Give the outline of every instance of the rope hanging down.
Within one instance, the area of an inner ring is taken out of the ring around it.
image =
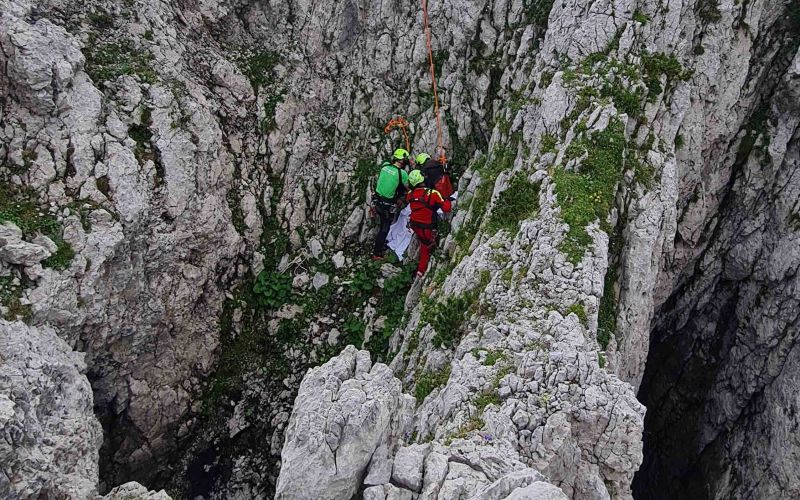
[[[436,118],[437,132],[437,139],[439,155],[439,160],[444,166],[447,162],[443,142],[443,134],[441,122],[437,83],[435,73],[435,68],[432,49],[431,35],[427,5],[427,0],[422,0],[422,5],[424,22],[429,59],[430,71],[434,96],[434,106]]]
[[[411,151],[410,141],[408,134],[407,129],[409,125],[408,121],[402,117],[398,117],[390,120],[384,129],[384,133],[388,135],[396,128],[400,128],[402,132],[405,142],[406,146],[406,150]]]

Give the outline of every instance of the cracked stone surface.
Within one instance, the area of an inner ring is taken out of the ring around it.
[[[303,379],[287,429],[286,438],[281,455],[282,466],[277,485],[276,498],[287,499],[315,498],[324,499],[348,498],[353,496],[365,475],[372,456],[379,447],[394,448],[406,430],[415,404],[414,398],[402,393],[400,381],[394,378],[386,365],[378,363],[373,366],[368,351],[359,351],[349,345],[341,354],[322,366],[311,370]]]
[[[685,497],[771,497],[798,494],[797,341],[798,132],[800,69],[797,6],[788,0],[694,2],[613,0],[429,2],[445,124],[442,137],[460,177],[458,210],[432,270],[406,296],[407,316],[390,340],[390,369],[352,348],[306,375],[307,369],[340,352],[349,335],[328,313],[314,316],[298,344],[278,345],[279,326],[303,316],[304,304],[287,304],[266,319],[256,345],[281,352],[280,370],[249,366],[219,422],[207,414],[221,360],[238,359],[230,340],[248,336],[246,296],[260,271],[290,273],[293,295],[349,286],[344,278],[370,241],[368,165],[386,156],[396,143],[380,129],[392,115],[410,118],[412,149],[433,151],[436,139],[422,18],[417,4],[300,1],[3,1],[0,13],[0,175],[3,191],[36,206],[26,217],[57,225],[57,235],[38,234],[29,219],[0,224],[0,315],[27,320],[33,336],[53,337],[54,360],[76,359],[63,409],[95,426],[70,451],[78,477],[66,497],[85,498],[126,482],[117,495],[155,495],[145,490],[175,485],[204,498],[271,498],[292,498],[291,485],[322,498],[364,491],[365,498],[628,498],[657,491]],[[621,144],[618,168],[610,194],[593,177],[588,200],[563,190],[564,178],[592,171],[591,138],[610,135]],[[39,461],[10,482],[34,497],[60,481],[62,473]],[[519,216],[504,194],[522,180],[537,189],[536,209]],[[384,323],[373,302],[356,311],[369,339]],[[92,423],[89,381],[104,437],[97,482],[97,423]],[[568,227],[571,207],[597,211],[585,227]],[[67,243],[75,254],[62,268],[48,263]],[[430,315],[458,298],[460,319]],[[577,258],[566,251],[577,241],[581,244]],[[286,255],[270,255],[285,240]]]
[[[33,328],[19,322],[0,321],[0,426],[2,437],[0,444],[0,495],[4,498],[23,498],[36,497],[41,494],[63,498],[91,498],[97,491],[98,453],[103,431],[92,410],[93,402],[91,388],[85,376],[86,366],[83,354],[75,352],[49,328]]]

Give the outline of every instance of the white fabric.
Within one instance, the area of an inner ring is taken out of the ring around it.
[[[391,227],[387,239],[387,246],[394,251],[398,258],[402,261],[405,253],[412,239],[412,232],[408,225],[409,218],[411,212],[409,204],[400,213],[397,220]]]
[[[409,219],[411,211],[409,204],[400,213],[398,219],[391,227],[387,239],[387,244],[390,249],[394,251],[400,261],[403,261],[405,253],[411,242],[413,232],[408,226]],[[457,200],[458,194],[457,192],[452,195],[453,200]],[[440,209],[438,212],[441,217],[445,215]]]

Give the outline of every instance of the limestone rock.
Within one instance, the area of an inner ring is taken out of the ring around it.
[[[423,484],[423,466],[429,447],[422,445],[413,445],[409,447],[401,447],[395,456],[392,472],[392,480],[395,484],[416,492],[420,492]]]
[[[36,498],[42,495],[69,498],[91,498],[97,491],[99,450],[102,439],[102,430],[93,412],[93,400],[91,388],[85,375],[86,367],[83,354],[74,352],[50,327],[32,328],[20,322],[0,321],[0,426],[3,436],[0,440],[0,463],[4,472],[4,481],[0,481],[0,495],[4,498]]]
[[[98,500],[172,500],[172,498],[163,490],[157,492],[148,490],[147,488],[136,482],[128,482],[113,489],[106,495],[98,498]]]
[[[0,247],[0,261],[10,264],[19,265],[26,267],[36,265],[50,257],[53,254],[46,248],[37,244],[20,241],[15,243],[8,243]]]
[[[414,406],[414,399],[401,393],[400,383],[384,364],[376,364],[370,368],[369,353],[348,346],[342,353],[322,366],[309,371],[301,384],[287,429],[285,442],[281,455],[283,463],[278,481],[276,498],[316,498],[325,499],[348,498],[354,494],[366,472],[373,453],[381,446],[395,448],[405,430]]]

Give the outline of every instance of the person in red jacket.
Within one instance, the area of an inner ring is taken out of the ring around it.
[[[444,198],[437,190],[424,187],[425,178],[420,170],[414,170],[409,175],[409,183],[412,189],[405,197],[410,205],[411,212],[409,224],[420,242],[420,257],[416,273],[417,278],[423,276],[427,269],[431,253],[435,247],[438,234],[437,229],[438,216],[437,212],[440,208],[445,214],[452,210],[451,198]]]

